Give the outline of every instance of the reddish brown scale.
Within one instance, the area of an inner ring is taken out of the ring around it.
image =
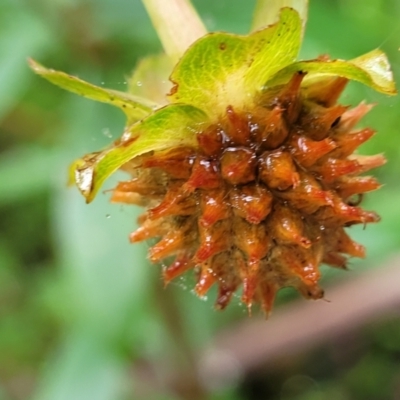
[[[228,106],[226,110],[227,122],[228,120],[227,129],[227,134],[232,143],[240,146],[244,146],[249,144],[250,136],[250,129],[249,122],[244,118],[236,113],[232,106]]]
[[[294,273],[294,274],[298,276],[305,285],[309,287],[314,287],[317,283],[320,277],[320,273],[318,267],[320,260],[317,260],[313,254],[313,253],[299,247],[283,247],[282,256],[285,260],[286,263]]]
[[[202,226],[207,227],[211,226],[220,220],[229,218],[231,215],[231,209],[228,203],[227,204],[228,195],[225,190],[215,189],[208,191],[202,191],[200,195],[201,213],[201,217],[199,222]]]
[[[266,256],[269,250],[271,243],[265,224],[252,224],[240,218],[236,217],[233,221],[234,242],[238,249],[242,251],[245,255],[247,260],[250,262],[255,262],[260,260]]]
[[[218,292],[215,307],[220,310],[224,309],[228,304],[233,294],[241,284],[241,280],[238,274],[238,270],[237,265],[244,259],[239,249],[227,252],[221,253],[213,257],[212,263],[212,267],[218,279]]]
[[[182,148],[184,147],[162,152],[145,158],[142,165],[146,168],[155,167],[161,168],[165,172],[172,178],[179,179],[188,179],[190,175],[193,161],[194,150],[189,148]]]
[[[324,296],[324,291],[316,284],[311,285],[307,285],[302,282],[301,282],[296,285],[296,288],[305,299],[309,299],[318,300],[323,298]]]
[[[119,182],[113,192],[124,193],[134,193],[142,195],[148,197],[157,197],[165,195],[166,191],[164,186],[160,186],[159,182],[150,180],[146,177],[147,178],[138,178],[125,182]]]
[[[250,223],[257,224],[264,220],[268,216],[271,211],[273,198],[271,192],[261,185],[254,184],[232,188],[230,194],[230,201],[234,214],[245,219]]]
[[[174,181],[169,184],[169,189],[167,193],[162,201],[158,206],[154,207],[148,211],[149,218],[153,219],[157,219],[163,217],[173,215],[179,216],[192,215],[196,211],[197,207],[197,201],[196,197],[192,195],[188,192],[182,189],[182,181]]]
[[[153,219],[145,218],[141,225],[137,230],[130,234],[129,238],[131,243],[135,243],[149,239],[162,236],[171,228],[171,224],[164,220],[161,224],[158,220],[151,220]]]
[[[344,132],[336,136],[335,138],[338,148],[337,150],[333,151],[331,155],[335,157],[346,157],[350,155],[363,143],[370,139],[374,135],[375,131],[369,128],[365,128],[357,132],[351,133]]]
[[[261,306],[265,313],[266,317],[268,317],[272,310],[275,298],[277,293],[280,288],[280,286],[272,281],[266,279],[266,280],[259,282],[259,291],[258,295]]]
[[[207,157],[202,156],[198,156],[195,161],[193,167],[191,176],[188,180],[184,185],[185,189],[191,192],[197,189],[214,189],[220,187],[222,181],[220,177],[219,168],[217,161],[208,159]]]
[[[166,284],[195,266],[195,263],[193,259],[193,256],[184,252],[184,253],[178,255],[174,261],[171,265],[164,269],[163,274],[164,283]]]
[[[239,284],[234,286],[228,286],[222,283],[221,282],[218,286],[218,291],[217,298],[215,304],[215,308],[218,310],[222,310],[226,308],[229,303],[234,292],[236,291]]]
[[[305,87],[304,90],[305,96],[307,99],[325,107],[330,107],[334,105],[337,101],[340,95],[349,81],[345,78],[339,77],[335,77],[317,81],[312,84]]]
[[[327,154],[332,152],[337,146],[334,140],[327,138],[319,141],[315,141],[307,137],[297,133],[293,135],[290,141],[291,152],[294,158],[298,164],[305,168],[308,168],[315,164],[318,160]]]
[[[217,126],[211,125],[203,131],[198,133],[196,138],[198,143],[199,147],[204,154],[208,156],[214,156],[218,155],[222,152],[223,148],[223,136],[221,128]]]
[[[199,238],[200,242],[199,247],[194,257],[195,261],[199,263],[203,262],[207,260],[211,257],[219,253],[229,249],[231,246],[230,238],[231,220],[222,220],[210,227],[205,227],[199,224]]]
[[[246,304],[248,308],[249,314],[251,314],[251,308],[253,303],[253,299],[256,293],[257,288],[259,280],[259,276],[260,262],[259,260],[254,260],[247,263],[247,269],[246,273],[242,276],[243,286],[243,293],[241,298],[242,302]]]
[[[372,107],[363,103],[350,110],[335,103],[348,80],[341,78],[321,78],[303,83],[304,74],[298,71],[285,85],[266,89],[254,99],[255,105],[242,110],[228,105],[221,118],[198,132],[196,149],[182,147],[146,154],[124,165],[122,169],[132,174],[133,180],[118,184],[113,194],[112,201],[144,205],[149,210],[139,218],[140,227],[129,237],[132,242],[156,238],[160,240],[149,251],[150,260],[160,262],[175,256],[174,260],[163,272],[165,284],[189,270],[194,270],[197,281],[194,292],[203,297],[213,285],[217,285],[218,291],[215,305],[216,309],[224,309],[239,288],[242,300],[249,308],[258,302],[267,316],[271,311],[276,294],[281,287],[294,286],[305,298],[320,299],[324,293],[318,285],[321,262],[345,270],[348,257],[365,257],[365,248],[351,240],[343,228],[356,224],[365,224],[379,221],[377,214],[362,209],[352,198],[380,187],[374,178],[356,176],[360,173],[384,164],[383,155],[369,156],[352,155],[354,151],[374,134],[373,130],[367,128],[351,132],[355,125]]]
[[[264,110],[265,115],[261,121],[256,132],[256,142],[261,148],[266,149],[275,149],[284,143],[289,134],[289,130],[286,122],[283,116],[284,109],[277,105],[270,111]]]
[[[112,196],[111,198],[111,202],[116,203],[121,203],[140,206],[143,207],[148,206],[149,202],[149,198],[145,196],[143,196],[137,193],[131,192],[114,191]]]
[[[373,105],[362,102],[357,106],[352,109],[348,110],[342,115],[338,128],[342,132],[348,132],[367,114],[373,107]]]
[[[369,156],[357,155],[352,155],[350,158],[353,160],[357,161],[359,165],[358,173],[366,172],[370,170],[381,166],[385,164],[386,163],[386,159],[382,154],[378,154],[378,155]]]
[[[299,182],[299,175],[290,153],[280,150],[276,150],[271,152],[264,152],[259,158],[259,177],[270,189],[285,190],[291,187],[296,187]]]
[[[149,257],[152,262],[159,262],[164,259],[171,256],[183,251],[188,248],[191,248],[194,244],[197,237],[195,227],[193,227],[193,221],[188,220],[180,227],[177,226],[174,230],[169,230],[157,244],[150,248],[149,253]]]
[[[240,147],[227,147],[220,157],[221,169],[221,177],[227,182],[233,185],[244,184],[255,180],[256,176],[255,174],[256,164],[257,161],[255,152],[249,149]]]
[[[352,174],[359,172],[361,167],[357,160],[345,159],[338,159],[330,157],[310,169],[322,180],[327,184],[331,184],[339,178],[345,175]]]
[[[361,176],[357,177],[343,177],[335,182],[335,188],[340,197],[345,200],[354,195],[364,193],[378,189],[381,185],[375,178],[368,176]]]
[[[334,251],[338,253],[342,253],[347,254],[354,257],[365,258],[365,247],[353,241],[346,233],[343,228],[339,229],[335,229],[333,232],[329,232],[329,237],[330,243]]]
[[[380,219],[378,215],[374,212],[366,211],[359,207],[351,206],[345,203],[338,198],[334,198],[332,206],[320,208],[315,214],[315,218],[319,220],[324,225],[329,227],[340,226],[348,226],[356,224],[364,224],[374,222],[378,222]]]
[[[290,81],[280,89],[277,95],[272,97],[272,104],[275,106],[279,106],[284,112],[285,119],[290,123],[295,122],[298,118],[300,114],[302,107],[300,87],[303,80],[306,74],[301,71],[297,71],[299,72],[294,73]],[[271,96],[266,91],[265,96],[267,99]]]
[[[205,262],[200,265],[200,272],[199,277],[197,283],[195,287],[195,291],[198,296],[201,297],[205,296],[213,284],[217,281],[217,277],[213,271],[209,266],[209,262]]]
[[[324,256],[322,260],[322,262],[336,268],[345,269],[347,269],[346,265],[347,261],[347,258],[341,254],[333,252],[328,252],[324,254]]]
[[[304,236],[304,221],[300,213],[292,209],[289,206],[278,204],[277,203],[268,224],[270,232],[271,230],[275,239],[282,244],[296,244],[304,248],[310,248],[312,242],[308,238]]]
[[[139,225],[141,225],[145,223],[149,218],[148,213],[144,213],[144,214],[139,215],[137,221]],[[163,222],[164,224],[164,222],[168,222],[168,220],[166,217]],[[160,222],[159,220],[159,224],[161,225]]]
[[[300,122],[303,130],[307,137],[316,140],[321,140],[326,138],[330,134],[330,129],[338,123],[339,119],[342,115],[348,108],[340,105],[327,108],[319,106],[314,103],[307,103],[307,107],[305,113],[301,116],[301,120]]]
[[[289,190],[277,193],[276,195],[285,200],[290,202],[294,207],[303,212],[309,214],[316,212],[319,208],[333,204],[333,194],[329,191],[322,190],[321,186],[313,176],[304,172],[299,172],[300,177],[298,185]]]
[[[297,246],[277,246],[273,248],[270,258],[272,265],[280,277],[281,283],[285,282],[286,286],[296,286],[299,290],[303,290],[309,297],[314,291],[317,299],[320,295],[320,291],[316,290],[318,280],[320,276],[318,268],[322,258],[323,257],[316,253],[314,249],[308,250],[303,249]]]

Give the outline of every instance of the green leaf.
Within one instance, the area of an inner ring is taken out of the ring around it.
[[[302,23],[298,14],[294,9],[285,8],[281,11],[279,23],[247,36],[242,36],[224,33],[212,33],[197,41],[185,54],[177,65],[172,74],[171,79],[175,85],[170,96],[171,102],[187,103],[203,109],[216,117],[225,112],[225,108],[230,105],[242,108],[251,101],[255,92],[261,89],[263,84],[278,71],[295,61],[300,47]]]
[[[111,148],[101,152],[88,155],[73,164],[76,184],[88,202],[92,201],[104,181],[113,173],[123,165],[134,158],[147,152],[181,146],[196,146],[196,133],[207,119],[207,115],[199,109],[189,105],[177,104],[162,108],[142,121],[129,127],[118,144]]]
[[[25,65],[27,51],[33,54],[40,55],[48,54],[56,45],[57,36],[52,34],[49,24],[36,13],[28,12],[22,5],[12,1],[8,5],[6,1],[0,1],[0,79],[1,85],[0,108],[0,120],[17,105],[29,86],[31,81],[32,75]]]
[[[128,82],[128,92],[137,96],[146,98],[161,105],[165,105],[168,103],[167,94],[170,90],[172,85],[169,79],[174,65],[169,57],[165,54],[159,54],[146,57],[139,62]]]
[[[17,201],[34,196],[38,193],[43,192],[51,185],[52,177],[51,179],[52,170],[49,166],[54,165],[55,160],[58,159],[59,154],[53,151],[30,144],[16,147],[8,152],[4,151],[0,160],[0,206],[10,205]],[[26,166],[29,165],[29,174],[26,173]]]
[[[338,60],[318,60],[302,61],[289,65],[280,71],[265,84],[265,88],[271,87],[277,85],[287,82],[294,73],[298,71],[308,72],[305,80],[305,84],[316,79],[331,76],[339,76],[358,81],[378,91],[387,94],[392,95],[397,94],[393,77],[387,57],[381,50],[377,49],[350,61]]]
[[[79,95],[93,100],[110,104],[120,108],[127,116],[129,124],[135,122],[149,115],[157,105],[149,100],[125,93],[109,89],[99,87],[84,81],[78,78],[60,71],[46,68],[32,59],[29,59],[29,64],[32,70],[39,75],[56,85],[64,89]]]

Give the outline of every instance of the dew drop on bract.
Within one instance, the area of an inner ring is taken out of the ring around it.
[[[111,132],[109,128],[104,128],[102,131],[103,135],[107,137],[108,138],[112,138],[112,136]]]

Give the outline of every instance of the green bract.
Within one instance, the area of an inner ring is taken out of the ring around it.
[[[190,105],[180,104],[172,104],[158,110],[148,117],[126,129],[120,142],[109,149],[88,156],[74,164],[76,184],[89,203],[93,199],[99,188],[108,176],[130,160],[149,151],[162,150],[170,147],[187,146],[196,146],[195,134],[200,130],[207,117],[205,113],[199,109]]]
[[[319,78],[329,76],[338,76],[357,81],[369,86],[380,92],[388,94],[396,94],[396,91],[389,63],[385,54],[381,50],[377,49],[350,61],[336,60],[316,60],[302,61],[291,64],[281,70],[267,81],[265,85],[267,87],[285,83],[297,71],[301,71],[306,72],[305,82]]]
[[[30,58],[29,63],[34,72],[42,76],[51,82],[67,90],[87,98],[97,101],[111,104],[122,109],[125,113],[128,119],[128,123],[136,122],[148,115],[158,105],[148,99],[138,97],[131,94],[99,87],[86,82],[78,78],[59,71],[51,69],[47,69],[35,61]]]
[[[247,36],[240,36],[223,33],[212,33],[200,39],[189,49],[178,63],[170,77],[175,84],[174,94],[170,96],[171,102],[183,102],[204,108],[213,118],[217,117],[224,112],[228,104],[236,108],[243,108],[251,103],[256,92],[260,90],[265,82],[272,76],[283,68],[295,62],[297,56],[300,49],[302,24],[298,13],[292,9],[284,8],[281,13],[279,22]]]
[[[140,91],[131,84],[133,95],[100,88],[61,72],[47,69],[31,60],[31,66],[34,71],[55,84],[80,95],[117,106],[126,113],[128,120],[127,127],[120,141],[104,151],[87,156],[75,162],[72,166],[76,184],[89,203],[92,200],[102,184],[109,176],[131,159],[150,151],[167,149],[181,145],[196,146],[196,134],[204,124],[213,123],[224,114],[228,105],[238,109],[250,111],[256,94],[264,89],[287,82],[295,71],[307,72],[304,83],[330,76],[339,76],[362,82],[376,90],[390,95],[396,92],[388,61],[383,51],[375,50],[351,61],[335,60],[315,60],[295,62],[302,42],[302,21],[298,13],[291,8],[282,8],[278,23],[245,36],[222,33],[211,33],[197,40],[185,53],[172,71],[171,78],[173,85],[167,101],[157,88],[150,86],[146,92],[146,85],[154,77],[162,82],[161,76],[170,67],[159,63],[160,59],[147,60],[147,65],[156,67],[154,75],[142,65],[133,79],[143,79]],[[136,94],[145,95],[150,99],[139,98]]]

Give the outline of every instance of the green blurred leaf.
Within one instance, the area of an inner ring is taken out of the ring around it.
[[[206,111],[211,115],[218,115],[224,112],[228,105],[243,107],[251,101],[255,92],[259,90],[266,81],[278,71],[295,61],[300,47],[301,21],[297,11],[287,8],[281,11],[279,23],[247,36],[241,36],[224,33],[212,33],[197,41],[185,54],[177,65],[172,74],[171,79],[174,83],[173,93],[170,97],[171,102],[191,104]]]
[[[180,146],[196,146],[195,134],[198,130],[200,124],[208,118],[204,112],[190,105],[177,104],[167,106],[159,110],[147,118],[129,128],[124,134],[119,144],[105,151],[88,155],[74,163],[71,168],[75,170],[75,179],[78,187],[89,203],[92,200],[105,180],[114,172],[127,162],[140,155],[155,150],[160,150]]]
[[[53,169],[54,163],[57,157],[56,151],[52,152],[47,149],[38,147],[29,147],[21,145],[14,150],[4,154],[0,160],[0,205],[9,204],[15,201],[31,196],[48,189],[52,181]]]
[[[398,374],[398,368],[397,363],[387,358],[382,354],[370,352],[365,355],[347,374],[343,380],[348,388],[350,389],[351,397],[365,400],[386,399],[393,398],[390,395],[392,391],[391,387],[393,380],[392,374],[397,369]]]
[[[30,54],[34,54],[38,56],[43,54],[54,46],[57,38],[50,34],[44,22],[34,14],[16,2],[1,2],[0,9],[0,83],[1,87],[0,106],[0,120],[11,109],[26,90],[29,84],[32,75],[26,65],[26,59]]]
[[[56,85],[64,89],[79,95],[93,100],[110,104],[120,108],[127,115],[129,123],[135,122],[149,115],[157,105],[149,100],[132,95],[114,90],[102,88],[86,82],[78,78],[60,71],[46,68],[30,58],[29,63],[32,70],[39,75]]]
[[[68,334],[57,360],[59,362],[53,362],[39,385],[38,391],[33,398],[37,400],[86,400],[90,399],[99,400],[121,399],[123,391],[123,374],[124,362],[110,347],[108,343],[101,340],[95,333],[85,327]]]
[[[350,61],[336,60],[318,60],[302,61],[289,65],[280,71],[265,84],[266,88],[287,82],[294,73],[298,71],[308,72],[304,82],[328,76],[339,76],[358,81],[380,92],[392,95],[396,94],[396,89],[389,63],[385,53],[377,49]]]

